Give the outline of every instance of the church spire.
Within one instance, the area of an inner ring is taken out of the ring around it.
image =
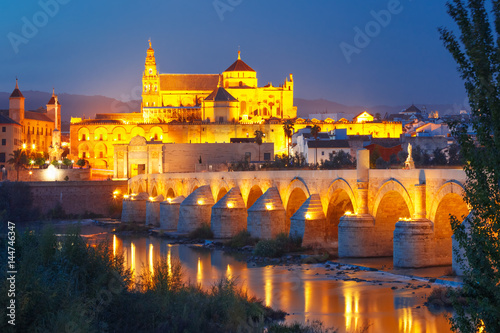
[[[241,52],[242,51],[238,50],[238,60],[241,60]]]

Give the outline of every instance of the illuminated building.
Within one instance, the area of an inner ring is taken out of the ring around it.
[[[94,168],[113,169],[115,152],[114,144],[127,144],[137,135],[156,142],[167,143],[227,143],[236,138],[253,138],[256,130],[264,132],[263,142],[273,142],[275,154],[285,153],[287,145],[283,129],[283,120],[297,118],[297,109],[294,105],[294,79],[291,73],[279,87],[270,83],[262,87],[258,86],[257,72],[242,60],[240,52],[236,61],[220,74],[162,74],[158,72],[154,51],[150,42],[147,51],[141,88],[142,99],[140,112],[97,114],[95,119],[72,118],[70,129],[71,156],[75,159],[84,157]],[[389,137],[399,137],[401,123],[391,124],[374,123],[375,128],[366,122],[351,124],[323,122],[319,123],[323,131],[334,129],[336,126],[355,127],[352,131]],[[295,123],[295,130],[308,126],[310,121],[302,120]]]
[[[9,99],[9,110],[0,110],[1,134],[0,165],[10,158],[9,156],[14,150],[21,149],[26,149],[28,153],[48,153],[49,149],[52,144],[53,133],[56,128],[60,128],[61,110],[60,102],[56,107],[57,96],[53,93],[45,108],[41,108],[31,111],[25,109],[25,98],[19,88],[18,82],[16,78],[16,85]],[[54,126],[57,120],[58,126]]]

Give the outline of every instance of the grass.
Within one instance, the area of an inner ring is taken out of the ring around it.
[[[225,243],[225,245],[231,248],[241,248],[245,246],[253,246],[257,244],[258,240],[258,238],[253,238],[247,230],[242,230],[244,231],[241,231]]]
[[[254,250],[254,255],[264,257],[274,257],[272,258],[280,257],[287,253],[294,252],[302,251],[304,249],[301,247],[302,239],[299,237],[290,237],[283,233],[277,236],[273,239],[269,240],[262,240],[257,243]]]
[[[190,239],[213,239],[214,236],[209,224],[205,223],[201,225],[201,226],[189,233],[187,237]]]
[[[52,229],[46,228],[39,232],[28,232],[16,236],[16,267],[18,272],[16,278],[16,326],[9,325],[7,316],[0,316],[0,332],[204,332],[262,332],[267,328],[269,332],[308,332],[312,333],[335,332],[323,328],[322,323],[300,324],[274,324],[274,320],[283,320],[286,313],[266,307],[261,301],[246,294],[234,279],[222,279],[206,290],[197,285],[184,283],[183,268],[178,260],[168,262],[164,259],[154,263],[153,273],[145,266],[135,280],[131,271],[125,268],[123,256],[114,256],[108,241],[91,246],[80,236],[77,229],[67,232],[65,237],[56,237]],[[0,304],[8,304],[7,251],[1,251],[0,256]],[[1,239],[0,246],[6,248],[6,239]]]

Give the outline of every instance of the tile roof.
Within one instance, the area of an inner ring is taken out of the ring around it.
[[[227,90],[222,87],[219,87],[213,91],[210,95],[205,98],[205,100],[222,101],[237,101],[237,99],[232,96]]]
[[[308,147],[311,148],[349,148],[350,146],[348,140],[309,140],[308,143]]]
[[[36,120],[40,121],[53,122],[53,120],[49,118],[46,114],[34,111],[25,111],[25,119]]]
[[[15,124],[20,125],[20,124],[8,117],[1,114],[0,115],[0,124]]]
[[[246,71],[255,72],[255,70],[254,70],[243,61],[240,59],[238,59],[230,66],[225,70],[225,72],[234,71]]]
[[[160,74],[160,90],[188,90],[213,91],[217,87],[219,80],[219,74]]]
[[[421,112],[421,110],[417,108],[413,103],[410,107],[403,111],[403,112],[408,113],[416,113],[420,114]]]
[[[54,105],[55,103],[55,98],[53,95],[47,104],[48,105]],[[58,105],[60,105],[59,99],[58,101]]]

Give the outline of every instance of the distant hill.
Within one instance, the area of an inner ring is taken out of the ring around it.
[[[62,122],[69,123],[71,117],[79,117],[94,118],[96,113],[140,112],[140,101],[121,102],[113,98],[102,96],[92,96],[62,93],[57,95],[62,106]],[[392,106],[383,105],[370,107],[358,106],[349,106],[323,99],[311,100],[295,98],[295,104],[298,109],[298,117],[307,118],[309,114],[316,113],[338,113],[343,112],[351,118],[365,110],[372,114],[380,113],[383,117],[386,113],[396,113],[410,106],[410,104],[406,105]],[[36,91],[23,91],[27,110],[35,110],[40,107],[44,107],[50,99],[52,93]],[[438,110],[440,115],[451,114],[456,114],[461,110],[458,106],[450,104],[426,104],[427,112]],[[8,109],[10,93],[4,92],[0,92],[0,109]],[[423,104],[416,104],[417,107],[423,110]],[[63,126],[63,131],[65,130],[65,126]]]

